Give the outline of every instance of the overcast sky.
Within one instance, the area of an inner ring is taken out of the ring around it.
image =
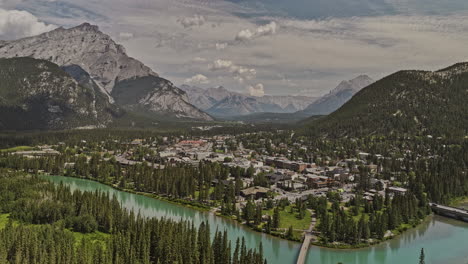
[[[67,0],[0,0],[0,39],[15,39],[48,31],[58,26],[70,27],[86,22],[98,25],[100,29],[125,46],[129,55],[140,60],[177,85],[187,84],[202,87],[211,87],[221,85],[229,89],[259,95],[265,94],[280,95],[307,95],[316,96],[325,94],[340,82],[364,73],[376,79],[402,69],[417,69],[434,70],[468,59],[468,0],[257,0]]]

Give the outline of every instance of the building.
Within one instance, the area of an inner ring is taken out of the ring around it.
[[[270,157],[265,160],[266,165],[275,167],[281,169],[287,169],[292,170],[298,172],[302,172],[307,169],[308,165],[307,163],[301,162],[297,162],[289,161],[288,159],[284,158],[272,158]]]
[[[57,151],[52,149],[44,149],[40,150],[22,151],[13,152],[13,154],[18,155],[30,157],[43,156],[55,156],[60,155],[60,152]]]
[[[391,186],[393,187],[388,187],[388,191],[393,193],[404,194],[408,191],[407,190],[406,188],[397,187]]]
[[[183,140],[178,143],[179,146],[189,148],[199,147],[204,145],[205,143],[204,141],[200,140]]]
[[[307,175],[308,179],[307,180],[307,185],[311,188],[318,189],[332,186],[335,182],[334,180],[330,178],[325,176],[311,175]]]
[[[250,198],[257,199],[266,198],[269,191],[269,189],[264,187],[256,186],[255,187],[251,187],[243,190],[241,190],[241,195],[246,198]]]
[[[159,152],[159,156],[162,158],[171,157],[177,156],[177,151],[173,150],[167,150]]]
[[[278,184],[276,183],[283,181],[290,180],[292,179],[291,176],[280,172],[274,172],[276,173],[272,173],[265,176],[270,182],[270,184]]]
[[[284,181],[277,184],[278,187],[285,190],[291,190],[289,191],[296,190],[304,190],[308,189],[308,186],[305,184],[300,182],[296,182],[291,180],[286,180],[288,181]]]

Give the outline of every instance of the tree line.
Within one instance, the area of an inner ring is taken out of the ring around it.
[[[69,188],[61,185],[55,186],[38,177],[16,172],[1,170],[0,177],[0,213],[9,215],[9,222],[0,232],[0,263],[178,263],[219,264],[230,263],[243,264],[252,263],[257,264],[267,263],[263,256],[261,246],[258,250],[248,249],[244,240],[238,240],[235,244],[231,243],[226,232],[216,231],[212,240],[209,223],[202,222],[198,228],[188,221],[175,221],[168,219],[147,218],[122,208],[116,198],[101,192],[85,192],[77,191],[71,192]],[[80,240],[75,237],[75,233],[87,234],[98,231],[108,235],[97,241],[86,238]]]

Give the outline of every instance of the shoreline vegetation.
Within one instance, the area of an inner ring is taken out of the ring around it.
[[[468,196],[464,196],[462,197],[456,198],[452,200],[449,204],[450,206],[457,207],[463,206],[468,207]]]
[[[173,199],[146,192],[140,192],[126,188],[122,188],[117,185],[104,182],[91,178],[76,176],[55,175],[41,174],[45,176],[62,177],[74,178],[96,182],[105,185],[114,189],[120,191],[143,196],[194,210],[201,212],[210,213],[214,215],[231,221],[252,231],[272,236],[294,242],[301,243],[303,239],[302,232],[299,240],[296,236],[294,239],[287,238],[283,233],[275,232],[268,233],[259,228],[247,224],[239,221],[233,216],[227,216],[217,212],[213,211],[214,207],[204,205],[195,201],[190,201],[182,199]],[[416,224],[411,225],[407,224],[403,224],[397,228],[391,231],[392,235],[380,240],[375,240],[369,243],[365,243],[354,245],[341,243],[331,244],[325,244],[319,241],[311,242],[311,245],[324,248],[343,250],[352,250],[372,247],[393,239],[398,239],[399,236],[408,231],[418,227],[432,217],[433,214],[429,214]],[[468,202],[468,197],[463,197],[459,199],[453,199],[459,202]],[[297,234],[297,230],[293,232]]]
[[[137,195],[141,195],[146,197],[165,202],[178,206],[195,210],[200,212],[213,214],[214,216],[219,217],[231,221],[236,224],[255,232],[264,234],[294,242],[301,243],[303,239],[289,239],[285,237],[278,234],[272,233],[268,233],[264,232],[259,229],[251,227],[243,222],[238,221],[231,216],[227,216],[220,213],[212,211],[213,207],[206,206],[197,202],[193,202],[182,199],[173,199],[165,197],[150,193],[142,192],[138,192],[134,190],[130,189],[122,188],[117,185],[112,184],[99,181],[95,179],[83,177],[74,176],[56,175],[42,174],[40,175],[47,176],[73,178],[84,180],[88,180],[94,182],[99,183],[112,188],[118,191],[124,192]]]
[[[262,243],[257,247],[248,249],[243,237],[236,240],[235,249],[228,243],[229,239],[227,231],[215,231],[213,240],[209,222],[201,222],[197,228],[190,220],[178,221],[170,219],[151,217],[142,217],[131,210],[125,209],[116,199],[105,192],[95,192],[79,190],[71,191],[71,187],[64,184],[55,184],[40,175],[8,170],[0,170],[0,253],[0,263],[68,263],[97,264],[120,263],[204,263],[219,264],[242,263],[263,264],[267,262],[263,255]],[[153,246],[161,243],[166,246]]]
[[[80,136],[59,142],[54,145],[41,145],[22,142],[19,146],[33,146],[54,152],[50,155],[44,151],[36,151],[35,155],[2,153],[0,161],[1,167],[37,174],[60,175],[96,181],[121,191],[142,195],[162,201],[200,211],[209,212],[258,232],[268,234],[288,240],[300,242],[303,234],[311,224],[313,245],[329,248],[348,249],[371,247],[398,235],[421,224],[432,212],[428,201],[449,205],[456,197],[467,196],[464,185],[456,184],[464,178],[464,161],[460,158],[466,156],[462,145],[448,142],[445,148],[439,147],[441,143],[430,138],[402,138],[395,141],[372,138],[346,140],[333,142],[303,138],[293,138],[293,132],[285,131],[276,133],[248,133],[237,136],[213,137],[171,136],[150,136],[138,138],[133,134],[123,137]],[[296,175],[290,175],[274,163],[270,166],[259,165],[283,154],[286,161],[307,160],[311,167],[308,175],[305,169]],[[221,149],[230,155],[205,158],[192,155],[199,153],[215,153]],[[271,187],[275,181],[275,173],[285,175],[277,187]],[[313,158],[309,157],[304,148],[317,150]],[[284,189],[279,198],[275,195],[276,189]],[[186,148],[187,153],[177,153],[178,148]],[[312,190],[304,194],[296,192],[303,189]],[[444,181],[438,175],[448,175]],[[453,193],[444,191],[453,188]],[[296,189],[296,182],[301,186]]]

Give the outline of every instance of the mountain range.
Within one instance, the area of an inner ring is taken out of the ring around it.
[[[253,123],[265,122],[272,123],[291,123],[313,116],[327,115],[341,107],[345,103],[358,91],[374,82],[368,75],[361,75],[351,80],[343,81],[334,89],[322,97],[292,96],[276,96],[266,95],[262,97],[257,97],[231,91],[221,86],[207,89],[185,85],[180,86],[188,95],[189,100],[192,104],[212,115],[222,119],[242,121]]]
[[[332,137],[348,137],[368,135],[401,135],[466,136],[468,129],[468,111],[466,101],[468,97],[468,63],[460,63],[438,71],[399,71],[376,82],[364,75],[341,83],[327,94],[319,98],[299,96],[268,96],[258,97],[230,91],[222,87],[205,89],[183,85],[180,89],[139,61],[128,56],[124,48],[94,26],[86,23],[70,29],[59,28],[37,36],[11,41],[0,41],[0,130],[13,130],[96,128],[108,127],[116,123],[128,125],[127,118],[132,121],[141,117],[155,123],[162,119],[169,122],[190,120],[209,121],[214,120],[212,116],[224,119],[254,122],[276,122],[285,123],[308,117],[312,117],[300,123],[303,127],[299,133]]]
[[[278,113],[293,113],[306,108],[309,104],[313,102],[316,98],[304,96],[273,96],[267,95],[260,97],[252,96],[236,92],[230,91],[221,86],[218,87],[205,89],[197,87],[185,85],[180,86],[187,93],[191,103],[201,109],[214,116],[221,117],[243,116],[255,113],[267,112]]]
[[[128,56],[123,46],[118,44],[96,26],[86,23],[69,29],[59,28],[40,35],[12,41],[1,41],[0,46],[0,58],[6,58],[27,57],[49,61],[61,67],[65,70],[69,69],[77,74],[78,81],[87,82],[96,89],[105,97],[108,103],[125,110],[151,117],[172,117],[180,119],[188,119],[208,121],[213,120],[211,116],[190,104],[185,92],[176,87],[169,81],[160,77],[147,66],[135,59]]]
[[[468,133],[468,106],[467,102],[468,94],[468,63],[460,63],[438,71],[420,71],[416,70],[400,71],[386,77],[368,86],[360,91],[338,110],[327,116],[318,119],[302,122],[306,125],[302,130],[302,134],[317,135],[329,137],[356,137],[372,135],[405,135],[410,136],[417,135],[439,137],[465,137]]]

